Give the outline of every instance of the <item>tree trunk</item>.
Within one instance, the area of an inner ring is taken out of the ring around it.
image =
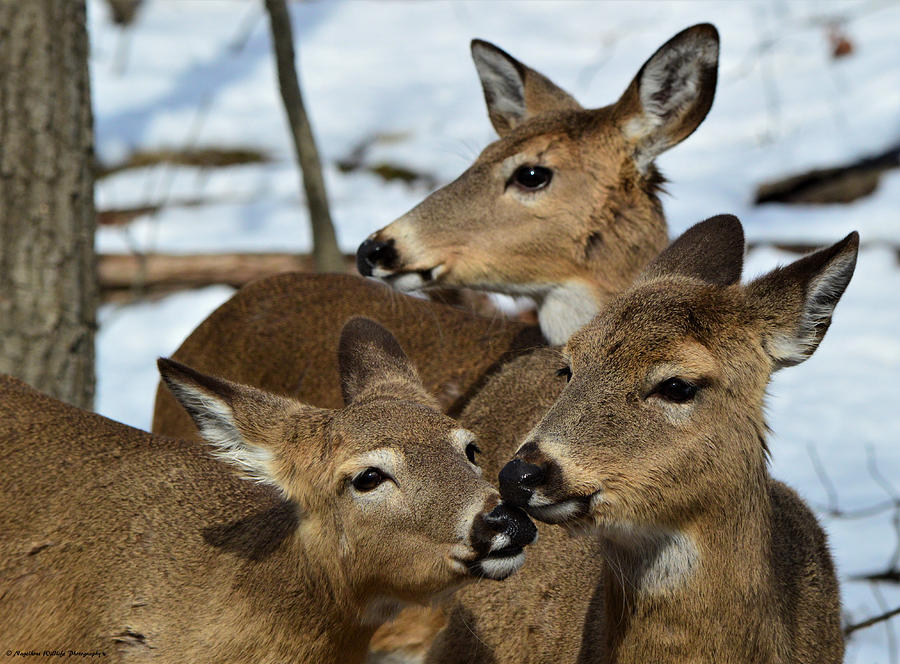
[[[94,343],[96,292],[94,246],[95,210],[93,200],[93,142],[84,0],[0,0],[0,223],[0,372],[16,375],[46,393],[79,406],[91,409],[94,395]]]
[[[292,30],[289,14],[284,0],[266,0],[266,7],[269,14],[281,94],[289,121],[297,157],[302,173],[303,183],[309,211],[313,238],[313,254],[317,272],[343,272],[343,257],[338,247],[329,211],[327,197],[318,152],[303,102],[296,69]]]

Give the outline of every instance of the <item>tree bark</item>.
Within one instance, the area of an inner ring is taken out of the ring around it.
[[[330,216],[326,192],[318,152],[303,101],[296,68],[290,17],[284,0],[266,0],[274,46],[280,90],[292,133],[296,155],[302,172],[302,178],[309,211],[313,238],[313,254],[317,272],[337,272],[343,270],[343,258],[337,244],[334,228]]]
[[[84,0],[0,0],[0,217],[0,372],[16,375],[42,391],[81,407],[92,408],[94,389],[94,343],[96,292],[94,245],[95,212],[93,198],[93,137],[88,68],[88,49]]]

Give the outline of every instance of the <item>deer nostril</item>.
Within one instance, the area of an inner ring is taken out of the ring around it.
[[[504,501],[516,506],[523,506],[527,505],[533,493],[533,488],[543,483],[545,472],[543,467],[528,463],[517,457],[504,466],[499,475],[500,492]]]
[[[538,485],[542,482],[544,474],[543,467],[529,463],[521,459],[514,459],[501,470],[500,477],[500,481],[503,482],[505,476],[507,480],[526,487],[534,487]]]
[[[359,246],[356,256],[356,260],[357,268],[361,275],[366,276],[371,276],[375,267],[380,266],[384,268],[392,268],[396,262],[397,258],[397,253],[394,247],[394,240],[389,240],[384,242],[368,238]]]
[[[485,524],[490,530],[507,535],[511,546],[522,547],[532,543],[537,533],[536,527],[523,511],[515,507],[502,504],[496,507],[489,513],[483,517]]]

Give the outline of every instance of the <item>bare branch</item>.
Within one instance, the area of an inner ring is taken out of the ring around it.
[[[893,486],[880,472],[877,467],[877,461],[875,455],[874,447],[870,444],[866,445],[867,461],[868,470],[873,478],[885,492],[895,502],[900,503],[900,495]],[[900,147],[897,148],[898,156],[900,158]]]
[[[815,506],[822,512],[829,516],[848,520],[866,518],[877,515],[890,510],[900,508],[900,499],[895,498],[890,500],[886,500],[876,504],[856,509],[844,509],[840,507],[837,492],[833,483],[827,473],[813,445],[809,445],[807,449],[818,478],[828,497],[828,504]]]
[[[900,605],[898,607],[874,617],[869,618],[858,623],[849,625],[844,628],[844,635],[847,636],[858,630],[867,628],[873,625],[883,621],[889,620],[900,613]]]
[[[836,514],[840,511],[838,505],[838,498],[836,490],[833,484],[828,476],[813,444],[809,444],[807,447],[814,469],[828,497],[828,506],[825,511],[831,514]]]
[[[292,133],[296,155],[302,172],[303,185],[306,196],[313,236],[313,254],[317,270],[321,272],[344,272],[344,261],[337,244],[334,228],[331,220],[320,160],[308,117],[304,106],[296,68],[292,29],[289,14],[284,0],[266,0],[265,4],[269,15],[275,53],[280,90]]]

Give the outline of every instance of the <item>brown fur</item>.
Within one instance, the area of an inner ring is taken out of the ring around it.
[[[466,582],[489,551],[484,515],[495,510],[499,496],[466,457],[455,422],[437,411],[393,337],[370,321],[358,319],[348,324],[342,337],[340,362],[347,389],[347,408],[331,411],[205,375],[168,360],[159,364],[166,381],[185,403],[220,457],[247,472],[257,483],[238,478],[198,443],[153,436],[50,399],[11,377],[0,377],[0,443],[7,468],[0,482],[0,630],[6,648],[23,651],[65,650],[102,651],[114,661],[363,662],[372,632],[402,602],[421,602]],[[381,467],[383,455],[395,455],[390,479],[369,492],[358,492],[350,480],[369,466]]]
[[[501,139],[487,147],[475,164],[453,183],[435,193],[376,237],[389,232],[401,251],[400,275],[432,264],[403,255],[404,233],[429,237],[429,251],[455,268],[436,281],[436,285],[455,285],[511,292],[525,291],[544,299],[552,284],[583,287],[576,316],[556,315],[562,322],[552,327],[557,341],[591,317],[605,300],[625,286],[666,243],[666,227],[658,194],[662,178],[648,158],[684,139],[703,120],[711,105],[716,83],[716,62],[695,65],[700,72],[699,96],[655,133],[656,145],[645,137],[624,137],[625,126],[642,111],[637,77],[615,105],[587,111],[543,76],[505,54],[524,78],[528,117],[506,128],[498,127]],[[343,319],[361,313],[388,324],[412,357],[426,385],[450,415],[491,410],[491,397],[479,395],[506,362],[543,343],[539,330],[501,319],[484,319],[394,293],[367,282],[334,275],[312,276],[286,274],[249,285],[216,311],[180,347],[174,356],[206,371],[329,407],[340,402],[332,351]],[[487,459],[507,459],[523,435],[555,400],[556,391],[526,390],[497,406],[523,419],[503,421],[514,431],[480,438]],[[487,192],[504,191],[504,183],[497,180],[499,164],[511,157],[522,160],[537,159],[558,170],[537,206],[511,194],[487,199]],[[165,390],[158,390],[153,423],[154,432],[187,437],[197,436],[193,424]],[[717,48],[718,39],[713,26],[696,26],[672,38],[653,57],[698,43]],[[545,384],[534,378],[556,370],[558,363],[539,353],[507,375],[527,386]],[[413,652],[422,646],[417,636],[409,646]],[[496,109],[487,98],[492,121]]]
[[[287,273],[249,284],[210,315],[184,342],[172,357],[204,371],[324,407],[338,407],[342,401],[337,359],[339,333],[346,320],[361,312],[377,322],[402,322],[395,334],[417,368],[427,391],[436,397],[445,411],[456,414],[497,364],[543,343],[538,329],[503,319],[481,318],[465,311],[398,294],[382,284],[350,276]],[[199,438],[195,425],[169,392],[161,384],[157,391],[152,431],[160,434],[188,438]]]
[[[521,576],[521,594],[506,592],[499,600],[473,586],[459,593],[447,629],[436,641],[428,662],[460,661],[454,653],[471,652],[470,662],[786,662],[810,664],[842,661],[839,592],[824,533],[796,493],[767,475],[762,404],[771,371],[809,356],[823,337],[833,309],[852,275],[858,243],[857,235],[742,287],[736,284],[740,272],[742,235],[734,217],[719,217],[692,228],[650,267],[636,285],[613,301],[591,324],[572,338],[563,353],[573,375],[556,402],[527,436],[517,456],[545,470],[534,494],[554,505],[572,504],[574,510],[563,518],[529,506],[531,514],[565,524],[573,533],[586,532],[596,549],[552,542],[553,550],[536,545]],[[555,608],[564,612],[554,620],[585,627],[571,642],[556,642],[556,656],[527,638],[533,624]],[[695,398],[677,404],[663,397],[659,386],[674,375],[700,386]],[[568,606],[528,591],[543,582],[562,583],[578,599]],[[566,565],[580,571],[565,577]]]
[[[596,662],[596,636],[587,627],[602,619],[604,600],[601,581],[603,569],[600,545],[595,539],[573,537],[559,527],[538,523],[539,539],[528,551],[528,561],[516,575],[501,584],[472,584],[456,592],[448,609],[447,629],[438,635],[425,661],[446,664],[464,663],[469,664],[558,664]],[[545,349],[508,362],[461,414],[459,420],[482,441],[492,441],[491,446],[481,443],[485,451],[480,460],[486,475],[494,478],[530,431],[553,405],[566,384],[556,371],[566,364],[557,349]]]
[[[488,43],[475,41],[473,48],[492,122],[502,138],[488,146],[466,172],[391,224],[370,236],[368,242],[388,245],[390,249],[374,262],[372,274],[402,288],[461,287],[532,296],[538,301],[540,326],[551,343],[562,344],[570,333],[589,320],[609,297],[623,289],[667,243],[666,225],[657,193],[661,178],[652,161],[656,155],[687,137],[702,121],[711,106],[716,84],[718,37],[713,26],[699,25],[680,33],[655,53],[616,103],[599,109],[583,110],[574,99],[543,76]],[[525,191],[510,180],[517,166],[540,166],[553,172],[549,185],[536,191]],[[665,89],[657,96],[673,100],[692,85],[692,92],[657,118],[643,105],[641,93],[658,82]],[[665,71],[680,68],[678,77]]]

